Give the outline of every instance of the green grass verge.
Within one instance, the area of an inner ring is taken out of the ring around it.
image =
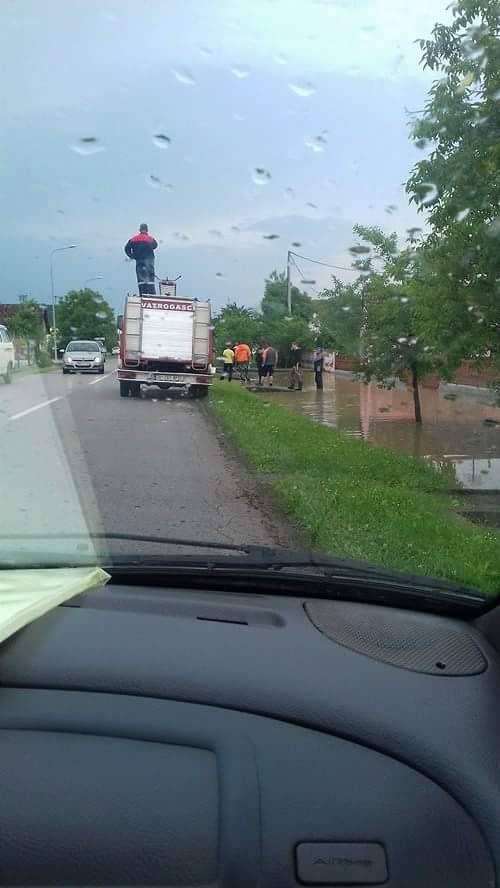
[[[29,375],[35,375],[44,374],[55,370],[60,369],[60,365],[56,364],[52,364],[47,367],[42,368],[35,365],[33,365],[19,369],[14,369],[13,373],[13,377],[17,378]]]
[[[389,449],[371,446],[268,402],[263,394],[253,395],[239,386],[219,383],[210,389],[210,405],[225,431],[236,444],[248,465],[259,473],[267,473],[272,490],[284,506],[293,523],[305,530],[313,548],[343,557],[367,560],[390,568],[442,578],[472,586],[489,595],[500,591],[500,533],[472,525],[453,512],[453,499],[445,492],[456,485],[453,473],[440,472],[424,462]]]

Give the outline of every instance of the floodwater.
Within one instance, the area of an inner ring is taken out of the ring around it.
[[[478,391],[467,394],[457,393],[456,399],[448,399],[443,392],[420,387],[423,422],[420,428],[414,421],[412,391],[400,383],[394,390],[386,390],[374,384],[366,385],[345,374],[323,374],[324,391],[316,391],[312,373],[305,372],[303,392],[274,392],[272,400],[309,417],[313,420],[336,428],[345,434],[364,439],[375,445],[395,448],[416,457],[451,463],[454,467],[458,483],[472,492],[500,491],[500,409],[491,404],[491,395]],[[498,425],[485,423],[486,419],[498,421]]]

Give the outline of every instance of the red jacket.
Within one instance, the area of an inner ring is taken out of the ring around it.
[[[139,233],[129,239],[124,249],[127,256],[131,259],[139,261],[154,257],[154,251],[158,245],[157,241],[150,235],[146,233]]]

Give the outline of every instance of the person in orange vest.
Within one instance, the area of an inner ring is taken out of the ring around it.
[[[242,384],[250,382],[249,373],[249,365],[251,357],[251,351],[249,346],[245,343],[237,343],[234,349],[235,363],[236,367],[239,371],[241,385]]]

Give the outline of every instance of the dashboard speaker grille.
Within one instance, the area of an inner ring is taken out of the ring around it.
[[[466,628],[446,618],[383,607],[345,602],[329,602],[314,600],[305,603],[306,613],[316,628],[333,641],[361,654],[394,666],[417,672],[445,676],[464,676],[478,674],[486,669],[487,663],[481,651]]]

